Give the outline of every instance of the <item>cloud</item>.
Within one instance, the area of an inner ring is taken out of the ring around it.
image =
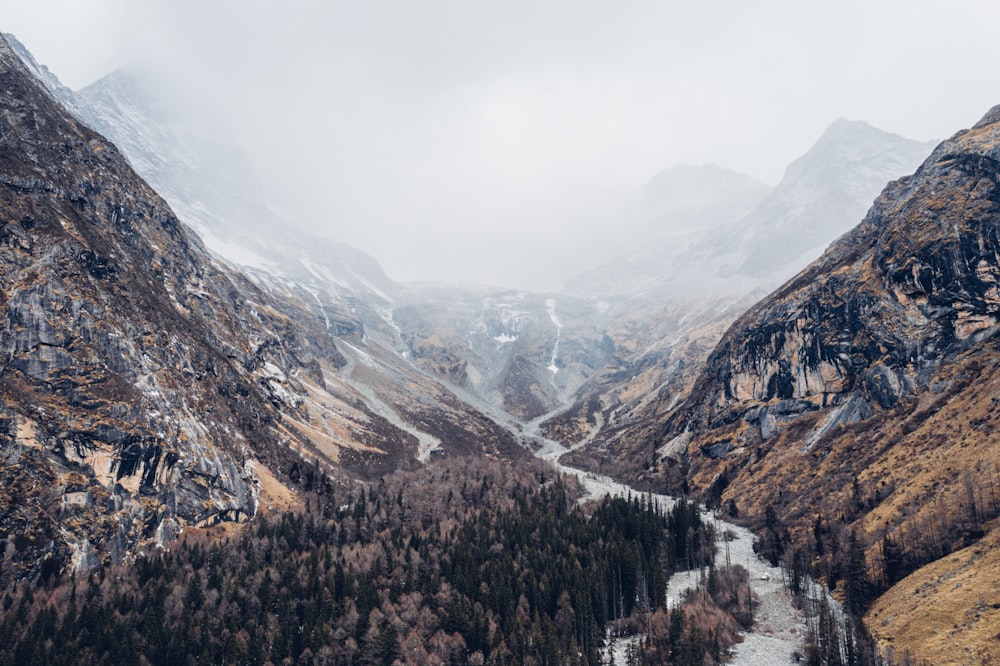
[[[785,165],[805,151],[835,117],[857,118],[916,139],[940,138],[971,123],[997,100],[994,69],[1000,47],[991,34],[1000,12],[992,3],[849,2],[819,5],[781,0],[758,2],[604,2],[596,0],[485,3],[441,0],[379,2],[150,1],[100,0],[90,3],[42,1],[4,7],[7,25],[59,75],[77,87],[102,67],[139,60],[192,110],[214,109],[268,181],[298,202],[317,226],[378,256],[393,277],[491,279],[508,269],[510,282],[528,273],[516,239],[548,248],[531,254],[532,272],[542,275],[545,261],[573,244],[564,239],[586,227],[610,193],[637,188],[657,171],[672,164],[715,162],[776,183]],[[485,245],[494,253],[477,259]]]

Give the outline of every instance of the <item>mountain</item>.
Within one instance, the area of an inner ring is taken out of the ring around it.
[[[641,248],[580,276],[567,284],[566,290],[578,296],[592,294],[602,297],[688,298],[700,302],[706,297],[739,298],[760,287],[773,288],[820,254],[826,246],[857,223],[886,182],[912,172],[934,147],[885,132],[859,121],[836,120],[807,152],[790,165],[778,186],[769,190],[744,176],[707,166],[699,182],[693,182],[688,169],[664,171],[643,190],[643,199],[654,198],[650,193],[669,184],[664,193],[687,203],[698,197],[711,202],[710,180],[704,177],[714,173],[718,184],[714,195],[721,205],[697,209],[703,217],[692,217],[693,224],[679,224],[680,232],[642,243]],[[675,229],[672,217],[663,215],[663,225]],[[686,189],[694,193],[680,197]]]
[[[292,327],[269,297],[243,278],[217,264],[109,142],[81,124],[45,91],[5,41],[0,39],[0,76],[4,90],[0,120],[0,206],[4,222],[0,258],[5,316],[0,335],[4,358],[0,381],[3,445],[3,529],[6,547],[3,574],[19,576],[45,565],[85,567],[105,557],[120,559],[136,542],[169,541],[183,526],[244,519],[257,511],[267,466],[289,459],[281,428],[283,414],[304,416],[301,384],[293,374],[313,375],[328,354],[313,342],[322,331]]]
[[[692,230],[685,240],[651,246],[589,274],[589,285],[605,281],[610,291],[619,293],[613,316],[616,326],[607,332],[616,352],[575,397],[575,404],[547,424],[548,435],[569,443],[585,436],[593,443],[570,456],[577,464],[600,469],[616,468],[633,475],[650,466],[660,439],[661,424],[691,388],[704,361],[725,330],[736,318],[782,279],[798,270],[856,222],[886,182],[915,169],[933,147],[875,129],[863,122],[835,121],[809,151],[790,165],[778,187],[762,193],[751,211],[710,228]]]
[[[787,279],[807,262],[821,253],[829,243],[855,226],[887,182],[911,172],[926,158],[936,143],[918,142],[879,130],[864,122],[838,119],[823,134],[807,153],[789,165],[781,181],[754,210],[729,228],[703,243],[704,248],[723,261],[719,274],[776,280]]]
[[[887,185],[859,226],[839,239],[817,260],[739,318],[712,352],[692,391],[669,416],[659,449],[663,467],[685,466],[688,483],[753,516],[771,515],[770,533],[775,553],[798,551],[856,611],[864,610],[881,592],[890,591],[868,618],[870,630],[887,646],[904,639],[912,657],[934,663],[954,663],[953,645],[968,645],[961,663],[986,663],[999,655],[990,630],[1000,618],[995,608],[980,610],[956,586],[938,584],[947,564],[936,562],[952,552],[968,568],[973,553],[979,553],[983,573],[996,566],[997,486],[1000,440],[994,435],[1000,366],[996,340],[1000,299],[1000,107],[995,107],[980,122],[939,145],[914,174]],[[998,578],[977,577],[979,599],[1000,595]],[[894,586],[921,590],[921,604],[902,604]],[[927,610],[947,607],[968,618],[962,625]],[[849,561],[867,561],[861,570]]]
[[[271,274],[246,276],[210,254],[109,141],[79,122],[36,78],[8,43],[0,39],[0,220],[0,288],[6,313],[0,331],[3,365],[0,374],[0,533],[4,554],[0,576],[7,579],[66,569],[83,570],[174,539],[183,530],[225,522],[243,522],[269,506],[294,504],[296,484],[315,485],[330,477],[376,477],[392,469],[416,466],[435,449],[448,454],[515,458],[526,455],[511,432],[457,398],[452,391],[382,346],[388,323],[367,328],[346,297],[334,302],[332,280],[322,290]]]

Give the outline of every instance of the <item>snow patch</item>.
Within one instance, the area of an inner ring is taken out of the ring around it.
[[[547,369],[554,375],[559,372],[559,368],[556,362],[561,338],[562,324],[556,313],[556,301],[553,297],[546,299],[546,306],[549,318],[556,328],[556,338],[551,357],[550,363]]]

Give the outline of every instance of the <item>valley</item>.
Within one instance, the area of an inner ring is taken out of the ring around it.
[[[1000,656],[995,630],[1000,441],[995,436],[1000,379],[996,345],[1000,308],[1000,109],[936,146],[889,134],[862,122],[836,120],[773,188],[717,166],[669,168],[616,202],[584,265],[556,292],[461,284],[397,283],[368,254],[315,233],[283,197],[263,184],[237,151],[154,100],[130,72],[119,71],[81,91],[69,90],[12,37],[0,39],[0,284],[5,312],[0,324],[0,664],[63,659],[80,649],[86,663],[174,663],[184,655],[215,661],[330,663],[597,663],[612,654],[616,663],[850,664],[989,663]]]

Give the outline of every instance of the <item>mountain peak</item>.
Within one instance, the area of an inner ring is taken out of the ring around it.
[[[838,117],[828,126],[825,132],[840,131],[873,131],[882,133],[882,130],[863,120],[853,120],[842,117]]]
[[[853,120],[842,117],[838,117],[828,126],[824,133],[848,131],[875,131],[879,132],[883,131],[863,120]]]
[[[1000,122],[1000,104],[994,106],[974,125],[972,129],[977,129]]]
[[[840,118],[833,122],[807,152],[789,165],[782,180],[760,204],[734,226],[721,246],[721,251],[733,254],[729,270],[734,274],[777,281],[789,276],[813,257],[818,256],[830,242],[859,222],[872,201],[888,182],[911,172],[930,154],[932,146],[883,131],[863,121],[853,121]]]
[[[838,118],[828,126],[809,150],[800,158],[791,164],[786,172],[786,177],[797,173],[796,166],[804,160],[809,160],[811,155],[824,159],[828,154],[836,155],[853,162],[867,159],[871,155],[892,149],[901,144],[925,146],[922,150],[929,154],[930,145],[908,139],[894,133],[885,131],[861,120],[850,120]]]

